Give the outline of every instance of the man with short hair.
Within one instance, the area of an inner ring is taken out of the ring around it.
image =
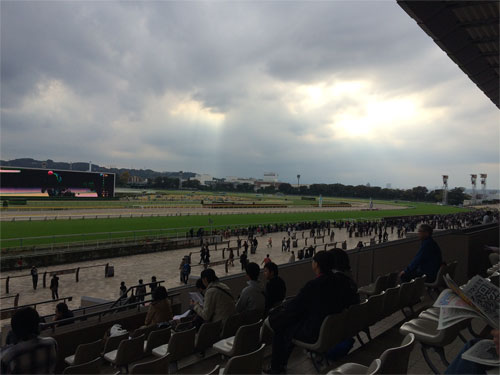
[[[410,264],[399,274],[401,281],[406,282],[418,276],[426,275],[426,282],[433,282],[436,278],[437,274],[442,263],[442,256],[440,247],[432,238],[433,229],[431,225],[427,224],[421,224],[418,229],[417,235],[421,242],[420,249]]]
[[[236,311],[240,313],[243,312],[253,311],[257,311],[264,312],[265,306],[265,299],[264,294],[258,282],[258,280],[260,273],[260,269],[259,265],[253,262],[251,262],[246,265],[246,275],[248,279],[247,283],[247,287],[243,289],[236,305]]]
[[[11,320],[11,326],[16,339],[16,343],[12,345],[8,345],[3,347],[0,352],[1,374],[53,374],[55,369],[57,357],[57,343],[52,337],[39,337],[39,322],[40,320],[38,312],[32,308],[28,307],[16,311]]]
[[[54,300],[59,299],[58,291],[59,283],[59,277],[55,274],[54,274],[51,280],[50,287],[50,289],[52,293],[52,299]]]
[[[278,276],[278,266],[273,262],[269,262],[264,265],[264,276],[267,281],[265,289],[265,306],[266,310],[276,306],[283,301],[286,295],[286,285],[282,278]]]

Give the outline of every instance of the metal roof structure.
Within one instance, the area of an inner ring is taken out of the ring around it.
[[[490,99],[500,109],[499,86],[499,1],[409,1],[397,0],[398,3],[434,41],[469,77]]]

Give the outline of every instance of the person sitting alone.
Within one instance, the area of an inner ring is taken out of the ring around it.
[[[253,262],[251,262],[246,265],[247,286],[242,291],[236,305],[236,312],[241,313],[258,314],[260,318],[264,311],[265,307],[265,298],[264,293],[259,284],[258,280],[260,273],[260,269],[259,265]]]
[[[15,340],[15,344],[3,346],[0,351],[1,374],[53,374],[55,369],[57,358],[57,342],[51,337],[39,337],[40,329],[39,327],[40,319],[38,312],[30,307],[17,310],[11,318],[11,326]]]
[[[208,322],[223,321],[235,313],[235,303],[229,287],[225,283],[220,282],[213,269],[207,268],[201,272],[200,278],[205,286],[206,287],[203,306],[191,299],[190,304],[192,308],[203,321]]]
[[[168,298],[168,293],[165,287],[159,285],[154,291],[152,295],[152,302],[149,307],[148,312],[146,316],[145,322],[145,326],[154,325],[172,320],[173,316],[171,304]]]
[[[315,278],[308,282],[299,292],[296,297],[285,303],[283,310],[278,310],[276,314],[271,314],[266,322],[274,332],[272,347],[272,353],[271,366],[263,372],[274,374],[285,372],[287,363],[293,347],[292,340],[297,339],[304,342],[313,343],[317,341],[323,320],[330,314],[339,313],[359,300],[359,296],[346,277],[332,272],[331,256],[324,251],[319,251],[314,255],[311,265]]]
[[[57,321],[67,319],[75,317],[74,316],[73,312],[71,311],[66,303],[60,303],[56,305],[54,321]],[[62,322],[57,324],[57,326],[61,326],[71,324],[75,321],[72,320],[67,320],[69,321]]]
[[[282,303],[286,295],[286,285],[282,278],[278,276],[278,266],[274,262],[270,262],[265,264],[264,269],[264,275],[267,281],[265,288],[265,309],[268,310]]]
[[[437,274],[442,263],[442,257],[441,250],[439,246],[432,237],[433,229],[429,224],[421,224],[418,229],[418,238],[422,241],[418,252],[410,264],[399,275],[402,282],[407,282],[416,277],[426,274],[426,282],[434,282],[437,276]]]

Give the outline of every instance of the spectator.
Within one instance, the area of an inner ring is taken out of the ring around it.
[[[153,292],[157,289],[158,285],[156,276],[152,276],[151,278],[151,282],[149,286],[150,288],[151,293],[155,293]]]
[[[266,256],[261,263],[261,265],[264,264],[264,265],[270,262],[271,262],[271,260],[269,254],[266,254]]]
[[[189,276],[191,271],[191,267],[187,258],[185,261],[182,267],[182,279],[181,281],[185,283],[183,284],[187,284],[189,279]]]
[[[492,212],[488,210],[483,217],[482,222],[482,224],[488,224],[493,222],[492,216]]]
[[[491,265],[493,266],[499,263],[500,257],[500,252],[499,247],[485,245],[485,250],[490,251],[489,258]]]
[[[264,275],[267,281],[265,289],[265,309],[268,310],[280,304],[284,299],[286,295],[286,287],[285,283],[282,278],[278,276],[278,267],[274,262],[270,262],[265,264],[264,269]]]
[[[59,299],[58,291],[59,283],[59,279],[56,274],[54,274],[51,280],[50,287],[50,289],[52,293],[52,299],[54,300]]]
[[[433,228],[428,224],[420,224],[418,231],[418,237],[421,241],[421,245],[419,250],[415,257],[409,265],[400,274],[401,281],[406,282],[418,276],[426,275],[426,282],[433,282],[436,278],[439,269],[442,263],[442,258],[441,251],[437,243],[432,239]]]
[[[31,274],[32,280],[33,289],[35,290],[37,289],[38,277],[38,271],[36,267],[37,266],[33,266],[31,270]]]
[[[234,266],[234,252],[232,248],[230,248],[229,251],[229,264],[232,266]]]
[[[120,284],[119,297],[121,299],[126,299],[127,297],[127,288],[124,281],[123,280]]]
[[[246,269],[246,267],[248,260],[247,252],[248,251],[244,250],[240,257],[241,269],[244,270]]]
[[[246,275],[248,280],[247,285],[242,291],[239,299],[236,304],[236,311],[240,313],[245,312],[259,312],[263,313],[265,308],[265,297],[263,292],[259,284],[258,280],[260,273],[260,268],[258,264],[252,262],[247,264],[246,269]]]
[[[65,319],[73,318],[74,316],[73,312],[71,311],[66,303],[60,303],[56,305],[54,321],[57,321]],[[75,321],[71,320],[57,324],[57,326],[61,326],[71,324]]]
[[[295,256],[294,251],[291,251],[291,254],[289,258],[288,262],[291,263],[295,262]]]
[[[143,302],[145,298],[146,292],[146,287],[143,283],[143,280],[139,278],[138,283],[139,284],[136,288],[136,294],[138,301]]]
[[[43,338],[39,336],[39,325],[40,319],[37,311],[29,307],[16,311],[11,320],[11,326],[16,340],[16,344],[3,346],[0,352],[1,374],[53,374],[55,369],[57,357],[57,343],[52,337],[45,337]]]
[[[170,321],[173,317],[172,309],[170,302],[168,298],[168,293],[165,287],[159,286],[154,290],[152,297],[152,302],[149,307],[147,315],[145,321],[145,325],[147,326]]]
[[[230,288],[225,284],[220,282],[213,269],[209,268],[202,271],[200,277],[206,288],[203,307],[191,300],[190,303],[194,311],[206,322],[213,322],[226,319],[235,313],[235,308],[234,299],[230,291]]]
[[[278,310],[276,314],[271,314],[266,323],[274,330],[271,366],[264,372],[275,374],[284,372],[290,355],[293,348],[292,339],[297,339],[311,344],[317,340],[322,322],[327,315],[338,313],[360,300],[357,292],[352,290],[351,285],[345,276],[332,273],[331,257],[323,250],[315,254],[311,263],[315,278],[307,283],[299,292],[297,296],[284,305],[284,310]]]
[[[206,289],[206,287],[203,282],[201,278],[197,280],[195,285],[201,295],[204,296]]]

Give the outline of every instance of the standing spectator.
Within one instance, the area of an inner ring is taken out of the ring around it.
[[[40,317],[35,309],[28,307],[16,311],[11,320],[11,325],[13,333],[16,338],[16,344],[3,346],[0,352],[1,374],[53,374],[55,369],[57,358],[57,342],[51,337],[39,337],[39,329]]]
[[[248,248],[249,246],[247,241],[245,241],[243,245],[244,249],[244,252],[247,252],[248,250]]]
[[[186,260],[183,266],[182,271],[182,283],[183,281],[185,285],[186,284],[188,283],[189,276],[191,271],[191,267],[188,261]]]
[[[295,262],[295,256],[294,251],[292,251],[290,256],[288,262],[291,263]]]
[[[278,267],[274,262],[270,262],[265,264],[264,269],[264,276],[267,281],[265,289],[265,305],[266,311],[274,307],[281,303],[284,299],[286,295],[286,287],[285,283],[282,278],[278,276]]]
[[[268,248],[272,248],[272,237],[270,237],[268,238],[268,242],[267,246]]]
[[[265,296],[259,284],[258,280],[260,273],[260,268],[258,264],[251,262],[246,265],[247,286],[243,289],[239,298],[236,304],[236,311],[240,313],[258,313],[263,314],[265,307]]]
[[[159,286],[154,290],[152,297],[152,302],[149,306],[148,312],[146,316],[145,323],[146,326],[155,325],[159,323],[166,322],[170,321],[173,317],[172,309],[170,302],[168,298],[168,293],[165,287]]]
[[[268,253],[261,263],[261,265],[264,264],[264,265],[269,263],[270,261],[271,263],[271,260],[269,256],[269,255]]]
[[[190,303],[193,309],[201,319],[207,322],[223,321],[235,313],[235,308],[234,300],[229,287],[225,284],[220,282],[213,269],[208,269],[202,270],[200,277],[206,288],[203,307],[191,300]]]
[[[247,252],[246,250],[241,254],[240,258],[241,268],[241,270],[245,270],[248,260]]]
[[[120,299],[126,299],[127,297],[127,288],[124,281],[122,281],[120,285],[119,296]]]
[[[421,242],[420,249],[410,264],[400,274],[400,279],[404,282],[410,281],[412,279],[419,276],[426,275],[426,282],[433,282],[436,278],[439,269],[442,263],[442,256],[440,247],[432,238],[433,229],[431,225],[427,224],[420,224],[417,234]]]
[[[234,252],[232,248],[230,248],[229,251],[229,264],[232,266],[234,266]]]
[[[71,311],[66,303],[60,303],[56,305],[54,321],[57,321],[65,319],[73,318],[74,316],[73,312]],[[57,324],[58,328],[60,326],[71,324],[75,321],[71,320]]]
[[[286,239],[287,238],[283,237],[282,242],[282,250],[281,250],[282,252],[286,251],[287,246],[286,245]]]
[[[146,287],[143,283],[143,280],[139,278],[138,283],[139,284],[136,288],[136,294],[138,301],[144,302],[146,291]]]
[[[36,267],[37,266],[33,266],[31,270],[31,275],[32,279],[33,289],[35,290],[37,289],[38,277],[38,271]]]
[[[50,289],[52,293],[52,300],[59,299],[58,291],[59,283],[59,279],[56,274],[54,274],[51,280],[50,287]]]
[[[482,224],[488,224],[492,222],[493,221],[492,216],[492,212],[488,210],[485,214],[482,220]]]
[[[186,259],[183,257],[180,264],[179,268],[180,278],[180,282],[183,283],[184,283],[183,272],[184,264],[186,263]]]
[[[158,285],[156,276],[152,276],[151,278],[151,282],[149,286],[150,288],[150,292],[153,293],[157,289]]]
[[[291,246],[291,241],[290,237],[289,237],[286,242],[286,249],[289,253],[290,251],[290,247],[291,249],[290,244]]]

